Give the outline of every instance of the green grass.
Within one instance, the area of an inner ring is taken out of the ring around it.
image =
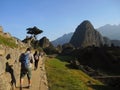
[[[16,41],[11,38],[6,38],[0,35],[0,44],[13,48],[16,48],[17,46],[15,43],[15,42]]]
[[[48,82],[50,90],[93,90],[92,85],[94,86],[98,85],[103,86],[103,84],[98,81],[93,79],[81,71],[79,70],[71,69],[65,66],[70,64],[66,62],[64,62],[56,58],[48,58],[46,61],[46,68],[48,80]],[[88,81],[92,82],[91,83],[91,86],[88,85]],[[97,89],[100,90],[104,90],[102,89]],[[67,58],[66,56],[65,59]],[[61,58],[63,58],[62,56]],[[96,88],[95,90],[97,90]]]

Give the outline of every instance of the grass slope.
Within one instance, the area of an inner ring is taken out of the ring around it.
[[[17,47],[17,44],[14,42],[16,41],[11,38],[7,38],[0,35],[0,44],[13,48]]]
[[[46,66],[48,81],[50,90],[93,90],[93,87],[91,86],[96,86],[98,85],[103,86],[103,84],[98,81],[93,79],[80,70],[71,69],[67,67],[66,66],[70,63],[68,63],[64,61],[62,61],[56,58],[48,58],[46,62]],[[97,90],[104,90],[102,89],[94,89]],[[65,58],[66,60],[66,57]],[[88,83],[89,82],[91,83]]]

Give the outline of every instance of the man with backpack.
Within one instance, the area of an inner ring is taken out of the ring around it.
[[[31,54],[31,49],[29,48],[27,48],[25,52],[26,53],[21,54],[20,58],[21,66],[20,79],[20,88],[22,88],[23,81],[23,77],[27,74],[28,80],[28,89],[31,85],[31,78],[32,72],[31,74],[32,68],[32,63],[34,63],[34,58],[32,52]]]

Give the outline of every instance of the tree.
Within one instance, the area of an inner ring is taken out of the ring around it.
[[[36,40],[38,38],[36,37],[37,35],[42,33],[43,31],[39,29],[35,26],[32,28],[27,28],[26,31],[27,29],[27,34],[31,34]]]

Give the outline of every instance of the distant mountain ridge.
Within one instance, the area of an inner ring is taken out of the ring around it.
[[[120,24],[118,25],[113,25],[107,24],[103,26],[102,26],[97,29],[102,35],[107,37],[112,40],[120,40]]]
[[[69,42],[73,34],[73,32],[70,33],[66,34],[65,34],[62,36],[53,41],[52,42],[53,45],[56,46],[60,44],[61,45],[62,45]]]
[[[104,36],[110,39],[111,40],[113,40],[110,42],[115,43],[115,45],[120,45],[120,24],[118,25],[113,25],[107,24],[105,25],[100,27],[96,30],[99,31],[102,35],[103,36]],[[68,43],[70,40],[73,34],[73,32],[71,32],[67,34],[64,34],[68,37],[70,38],[68,38],[64,37],[64,35],[57,39],[53,41],[52,42],[54,46],[55,44],[55,46],[59,44],[62,45],[65,43]],[[69,35],[70,34],[72,35]],[[114,42],[114,40],[115,40],[115,41]],[[116,44],[116,43],[117,43],[118,44]]]

